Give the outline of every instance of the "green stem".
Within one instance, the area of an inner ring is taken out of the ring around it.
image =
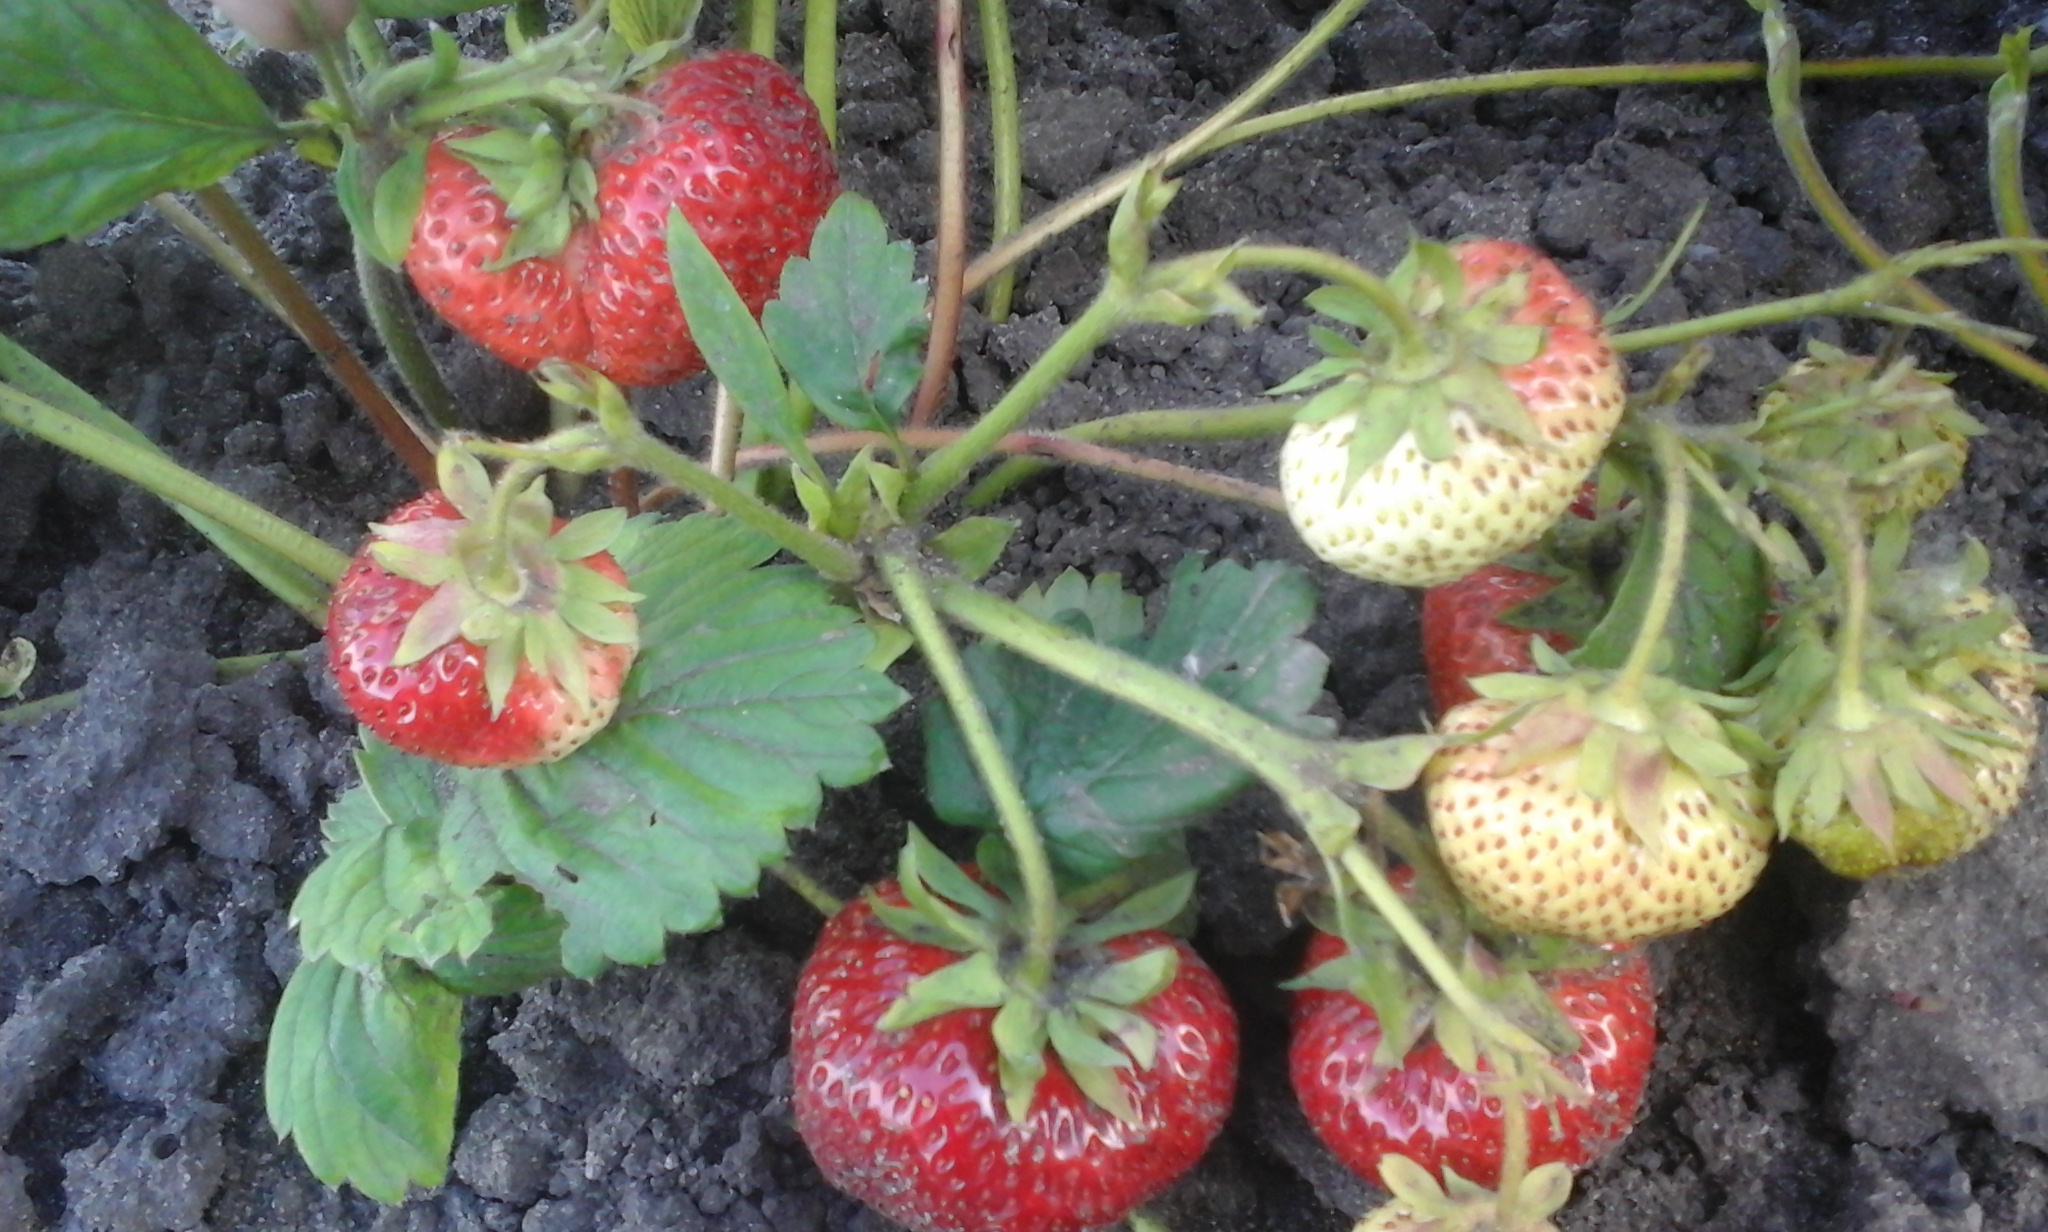
[[[738,484],[716,475],[707,467],[647,434],[638,424],[605,423],[616,454],[616,463],[644,470],[716,507],[756,530],[807,563],[832,582],[852,582],[863,573],[861,557],[848,545],[793,522]]]
[[[991,245],[998,245],[1018,231],[1022,221],[1022,170],[1019,90],[1007,0],[980,0],[979,8],[990,114],[990,151],[993,198]],[[1000,323],[1009,316],[1015,281],[1015,267],[1006,267],[991,281],[985,302],[985,314],[991,322]]]
[[[1106,287],[1091,304],[1034,364],[1023,374],[999,402],[957,440],[929,456],[907,489],[902,504],[907,519],[914,521],[961,482],[974,465],[990,454],[1003,437],[1015,430],[1052,390],[1126,318],[1127,295],[1118,287]]]
[[[1635,640],[1612,688],[1622,694],[1636,693],[1653,670],[1683,575],[1690,515],[1691,497],[1682,441],[1671,425],[1657,421],[1649,426],[1653,449],[1663,483],[1663,522],[1656,577]]]
[[[2018,239],[2036,239],[2027,206],[2021,175],[2031,73],[2027,48],[2030,33],[2009,34],[2001,41],[2001,52],[2009,69],[1995,81],[1989,93],[1987,124],[1990,193],[2001,235]],[[2048,310],[2048,263],[2039,252],[2021,251],[2013,255],[2037,303]]]
[[[836,916],[843,908],[845,903],[787,858],[766,866],[769,872],[826,917]]]
[[[1503,1140],[1502,1161],[1497,1189],[1496,1217],[1499,1228],[1512,1229],[1519,1227],[1515,1210],[1520,1190],[1529,1170],[1531,1146],[1530,1115],[1519,1077],[1509,1078],[1504,1058],[1494,1059],[1494,1066],[1502,1107]]]
[[[806,90],[817,109],[828,139],[836,143],[837,0],[805,0],[804,21],[804,71]]]
[[[1027,993],[1040,996],[1050,987],[1063,924],[1059,893],[1049,856],[1014,769],[966,667],[934,605],[932,591],[918,563],[894,552],[884,552],[877,562],[950,707],[973,763],[994,805],[1002,832],[1016,860],[1024,891],[1028,924],[1025,952],[1014,976]]]
[[[431,424],[444,431],[456,428],[459,421],[454,397],[423,340],[418,321],[405,290],[396,275],[372,257],[359,239],[354,246],[359,288],[368,319],[420,411]]]
[[[776,28],[779,4],[778,0],[747,0],[744,11],[744,45],[748,50],[768,58],[774,59],[776,47]]]
[[[202,209],[281,309],[284,320],[314,352],[335,379],[367,415],[373,425],[424,488],[434,487],[434,452],[426,432],[388,396],[359,357],[231,194],[217,182],[194,193]]]
[[[1282,270],[1304,274],[1357,291],[1368,299],[1393,323],[1404,345],[1414,347],[1424,346],[1420,325],[1409,305],[1380,278],[1357,264],[1321,250],[1301,246],[1246,244],[1230,250],[1227,270],[1254,268]]]
[[[1230,124],[1196,130],[1162,151],[1168,171],[1233,145],[1262,136],[1337,116],[1381,111],[1441,99],[1486,96],[1538,89],[1717,84],[1762,80],[1766,72],[1761,64],[1724,61],[1525,70],[1413,82],[1334,97],[1244,120],[1240,111]],[[972,291],[1082,220],[1118,202],[1129,184],[1161,155],[1149,155],[1112,172],[1073,196],[1036,215],[1031,224],[977,258],[969,267],[966,283]],[[2004,70],[1998,56],[1863,58],[1807,64],[1808,77],[1837,79],[1954,76],[1992,79]]]
[[[151,204],[182,236],[197,247],[242,289],[275,317],[290,323],[283,309],[255,274],[247,261],[202,219],[171,193],[162,193],[152,198]]]
[[[1801,66],[1798,40],[1778,0],[1751,0],[1761,10],[1768,69],[1766,80],[1774,130],[1782,153],[1811,203],[1836,236],[1857,258],[1872,269],[1885,269],[1894,259],[1865,230],[1828,179],[1806,131],[1800,99]],[[2048,389],[2048,367],[1960,319],[1951,332],[1964,345],[1988,361],[2041,388]],[[1952,313],[1955,309],[1917,281],[1908,280],[1900,287],[1914,309],[1930,314]]]
[[[1488,1038],[1517,1053],[1543,1053],[1543,1046],[1480,999],[1465,985],[1453,963],[1354,839],[1359,814],[1331,785],[1338,777],[1329,767],[1343,750],[1285,733],[1192,682],[1038,618],[965,582],[940,577],[933,582],[939,608],[951,619],[1029,659],[1169,723],[1231,755],[1257,774],[1279,797],[1324,856],[1338,860],[1442,992]]]
[[[202,478],[151,448],[139,446],[5,385],[0,385],[0,420],[126,478],[163,499],[206,516],[289,561],[313,577],[331,585],[349,568],[348,556],[266,510]]]
[[[1337,0],[1285,54],[1220,110],[1162,150],[1124,168],[1034,220],[1032,224],[970,265],[966,277],[966,289],[974,290],[1055,235],[1084,218],[1120,200],[1131,183],[1152,166],[1165,171],[1196,156],[1220,133],[1256,110],[1307,64],[1364,6],[1369,0]]]
[[[25,725],[34,723],[49,715],[72,710],[84,699],[85,689],[74,689],[5,708],[0,708],[0,725]],[[301,650],[280,652],[269,652],[218,659],[215,665],[217,682],[227,683],[249,676],[271,663],[281,660],[304,664],[305,652]]]

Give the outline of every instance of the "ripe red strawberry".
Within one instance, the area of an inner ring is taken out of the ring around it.
[[[814,107],[795,77],[768,59],[742,51],[722,51],[664,69],[638,93],[659,115],[622,110],[587,153],[595,171],[595,193],[558,248],[493,269],[513,242],[515,221],[489,177],[454,152],[481,130],[466,130],[436,140],[427,155],[425,195],[404,265],[423,297],[457,329],[515,367],[530,371],[550,357],[583,364],[626,386],[662,385],[702,370],[703,362],[681,314],[665,251],[670,206],[679,207],[755,314],[773,296],[785,261],[808,250],[812,234],[839,191],[832,151]],[[559,185],[538,199],[568,209]]]
[[[1454,707],[1477,697],[1468,682],[1471,678],[1501,672],[1527,672],[1535,669],[1529,646],[1536,632],[1501,622],[1506,612],[1551,591],[1559,580],[1548,575],[1496,564],[1486,565],[1457,580],[1425,589],[1421,607],[1421,629],[1423,654],[1435,714],[1440,717]],[[1563,653],[1573,648],[1572,639],[1554,631],[1541,634],[1556,649]]]
[[[1460,1070],[1432,1037],[1417,1043],[1397,1066],[1375,1063],[1382,1032],[1371,1007],[1349,992],[1305,987],[1294,993],[1290,1070],[1297,1098],[1321,1138],[1355,1174],[1379,1184],[1381,1159],[1390,1153],[1406,1156],[1434,1175],[1448,1167],[1467,1180],[1489,1188],[1499,1183],[1503,1134],[1499,1097],[1481,1090],[1479,1077]],[[1584,1103],[1529,1100],[1530,1166],[1556,1162],[1578,1169],[1623,1138],[1632,1123],[1655,1048],[1654,1005],[1647,959],[1637,951],[1603,967],[1552,971],[1537,976],[1582,1039],[1580,1050],[1557,1062],[1564,1075],[1589,1093]],[[1311,939],[1303,970],[1310,970],[1345,953],[1342,939],[1319,931]]]
[[[1232,1101],[1237,1053],[1236,1022],[1221,982],[1186,944],[1154,929],[1127,933],[1062,960],[1069,978],[1166,948],[1178,956],[1170,984],[1123,1013],[1101,1011],[1128,1040],[1133,1018],[1149,1024],[1157,1047],[1149,1065],[1115,1070],[1134,1119],[1122,1120],[1086,1096],[1051,1048],[1027,1114],[1014,1122],[1007,1114],[991,1008],[954,1009],[897,1030],[877,1025],[917,979],[960,962],[958,952],[904,938],[879,919],[868,897],[850,903],[827,923],[798,981],[791,1045],[796,1123],[827,1181],[917,1232],[1076,1232],[1115,1223],[1196,1163],[1220,1128]],[[872,893],[899,910],[907,900],[892,880]]]
[[[1386,282],[1416,320],[1413,332],[1399,330],[1381,305],[1352,288],[1325,288],[1311,296],[1312,306],[1367,332],[1358,345],[1327,330],[1319,339],[1328,355],[1275,392],[1294,392],[1327,385],[1304,409],[1281,451],[1280,478],[1289,513],[1304,541],[1321,559],[1360,577],[1410,587],[1450,582],[1535,540],[1573,503],[1625,407],[1622,373],[1591,304],[1546,257],[1521,245],[1489,239],[1442,247],[1421,242]]]
[[[503,539],[491,539],[475,492],[452,474],[444,453],[443,489],[413,500],[378,525],[330,596],[327,630],[330,663],[343,698],[361,722],[402,751],[458,766],[509,768],[557,760],[584,744],[611,719],[637,648],[637,622],[623,572],[605,548],[624,519],[612,513],[587,515],[570,523],[553,517],[537,487],[516,504]]]

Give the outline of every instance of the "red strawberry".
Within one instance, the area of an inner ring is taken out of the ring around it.
[[[1308,987],[1295,992],[1290,1067],[1297,1098],[1320,1137],[1357,1175],[1379,1184],[1382,1157],[1399,1153],[1439,1176],[1446,1166],[1467,1180],[1490,1188],[1499,1182],[1503,1134],[1498,1096],[1482,1093],[1478,1078],[1457,1068],[1433,1037],[1417,1043],[1397,1067],[1374,1063],[1381,1036],[1378,1019],[1364,1002],[1347,992]],[[1639,951],[1604,967],[1554,970],[1537,976],[1582,1038],[1581,1049],[1557,1062],[1565,1076],[1583,1087],[1590,1097],[1582,1103],[1529,1101],[1530,1166],[1556,1162],[1579,1168],[1622,1138],[1631,1126],[1655,1048],[1654,1007],[1647,960]],[[1312,969],[1345,953],[1341,938],[1318,931],[1312,937],[1303,969]]]
[[[423,297],[457,329],[515,367],[530,371],[550,357],[583,364],[626,386],[660,385],[703,370],[703,361],[684,322],[665,253],[670,206],[679,207],[754,313],[773,295],[785,261],[808,250],[812,234],[839,191],[833,155],[817,113],[795,77],[770,60],[742,51],[724,50],[661,71],[638,94],[659,116],[624,109],[588,153],[595,170],[594,218],[580,216],[557,251],[493,268],[513,241],[514,221],[490,179],[448,146],[479,135],[473,128],[436,140],[428,153],[424,199],[404,265]]]
[[[791,1046],[797,1126],[828,1181],[916,1232],[1076,1232],[1117,1222],[1196,1162],[1219,1130],[1232,1101],[1237,1053],[1236,1022],[1221,982],[1186,944],[1154,929],[1127,933],[1063,958],[1064,975],[1078,979],[1163,948],[1178,956],[1170,983],[1122,1013],[1104,1007],[1101,1025],[1128,1040],[1142,1034],[1156,1040],[1152,1063],[1114,1071],[1134,1117],[1122,1120],[1085,1095],[1051,1048],[1027,1113],[1012,1121],[999,1075],[993,1008],[954,1009],[897,1030],[877,1025],[917,979],[961,962],[958,952],[903,938],[878,918],[869,898],[850,903],[827,923],[798,981]],[[886,904],[900,909],[907,900],[892,880],[873,891]]]
[[[637,624],[623,572],[604,548],[624,519],[612,511],[566,522],[553,516],[536,486],[516,506],[503,537],[490,538],[474,492],[462,489],[475,476],[453,477],[444,453],[443,488],[400,507],[372,534],[331,594],[327,630],[330,664],[349,709],[372,731],[404,752],[459,766],[507,768],[558,760],[588,740],[610,720],[637,647]]]
[[[1420,610],[1423,653],[1435,714],[1439,716],[1477,696],[1468,683],[1471,678],[1499,672],[1527,672],[1535,669],[1529,646],[1536,632],[1502,623],[1502,616],[1515,607],[1548,593],[1558,583],[1555,577],[1497,564],[1484,566],[1455,581],[1426,589]],[[1551,630],[1542,635],[1560,653],[1574,648],[1572,639]]]

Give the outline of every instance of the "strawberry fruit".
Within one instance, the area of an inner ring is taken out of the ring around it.
[[[1512,610],[1551,591],[1559,582],[1555,577],[1499,564],[1486,565],[1457,580],[1425,590],[1421,607],[1422,651],[1435,714],[1439,716],[1477,696],[1468,682],[1474,677],[1503,672],[1529,672],[1535,667],[1529,644],[1538,632],[1510,624]],[[1541,634],[1560,653],[1574,648],[1571,639],[1554,631]]]
[[[1618,422],[1625,404],[1621,367],[1606,341],[1593,305],[1548,258],[1520,244],[1484,239],[1446,247],[1420,242],[1387,280],[1387,288],[1407,306],[1409,323],[1396,322],[1383,305],[1354,288],[1329,286],[1311,295],[1311,306],[1366,332],[1360,344],[1323,329],[1316,336],[1327,356],[1274,391],[1294,392],[1327,385],[1302,410],[1281,451],[1280,482],[1291,518],[1305,543],[1323,560],[1360,577],[1405,586],[1430,586],[1452,581],[1533,541],[1571,505]]]
[[[962,961],[959,947],[909,939],[896,929],[907,900],[899,881],[885,882],[828,920],[798,982],[791,1043],[796,1123],[821,1170],[832,1184],[917,1232],[1076,1232],[1115,1223],[1195,1163],[1219,1130],[1232,1102],[1237,1054],[1236,1022],[1221,982],[1186,944],[1154,929],[1127,932],[1065,951],[1049,1013],[1022,1000],[961,994],[970,965],[998,980],[992,950]],[[1051,1046],[1039,1041],[1029,1061],[1043,1072],[1019,1093],[1015,1064],[998,1044],[1034,1013],[1051,1019]],[[1143,968],[1155,969],[1141,995],[1116,1006],[1095,996]],[[898,1009],[919,982],[952,1007],[921,1018]],[[1102,1105],[1102,1081],[1112,1083],[1122,1116]]]
[[[1557,935],[1598,945],[1622,944],[1690,929],[1723,915],[1752,887],[1768,857],[1768,830],[1754,813],[1754,788],[1743,762],[1696,707],[1681,707],[1683,732],[1670,742],[1684,757],[1671,757],[1650,719],[1630,713],[1621,727],[1589,714],[1584,701],[1560,696],[1478,743],[1453,743],[1438,752],[1424,771],[1429,822],[1443,863],[1460,892],[1496,924],[1514,930]],[[1512,701],[1483,696],[1443,715],[1438,731],[1452,737],[1482,734],[1517,711]],[[1499,676],[1484,684],[1527,682],[1530,689],[1550,687],[1529,677]],[[1604,778],[1600,790],[1589,790],[1588,778]],[[1603,750],[1597,758],[1584,756],[1595,743]]]
[[[616,509],[565,521],[554,517],[537,475],[511,493],[492,488],[476,460],[451,448],[441,454],[442,489],[407,503],[374,528],[330,596],[327,635],[330,664],[345,703],[365,726],[402,751],[460,767],[509,768],[557,760],[584,744],[611,719],[637,648],[638,627],[624,573],[605,550],[625,521]],[[502,533],[491,534],[493,500],[510,502]]]
[[[786,260],[807,251],[813,233],[839,191],[834,156],[816,111],[797,78],[770,60],[742,51],[722,51],[662,69],[637,95],[655,114],[622,109],[587,152],[588,168],[564,161],[558,147],[536,167],[503,158],[510,134],[471,129],[436,139],[427,155],[425,193],[404,265],[423,298],[457,329],[511,365],[529,371],[551,358],[585,365],[626,386],[670,383],[704,368],[671,282],[666,236],[671,207],[679,208],[754,313],[773,295]],[[521,224],[534,225],[535,242],[516,233]]]
[[[1290,1071],[1298,1101],[1320,1138],[1350,1169],[1369,1182],[1382,1183],[1381,1161],[1390,1154],[1403,1156],[1438,1176],[1447,1167],[1466,1180],[1489,1188],[1499,1183],[1504,1139],[1500,1096],[1482,1088],[1482,1076],[1460,1070],[1434,1038],[1424,1038],[1391,1064],[1382,1056],[1379,1018],[1364,1000],[1338,988],[1304,987],[1293,993]],[[1582,1167],[1621,1139],[1633,1121],[1655,1049],[1654,1004],[1647,959],[1638,951],[1599,967],[1561,969],[1538,974],[1537,979],[1579,1036],[1580,1048],[1557,1061],[1563,1076],[1586,1092],[1582,1102],[1525,1097],[1531,1134],[1528,1163]],[[1307,972],[1345,953],[1341,938],[1319,930],[1312,936],[1303,967]]]

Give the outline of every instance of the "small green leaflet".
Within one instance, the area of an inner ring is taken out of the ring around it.
[[[798,457],[809,457],[801,427],[791,412],[786,387],[772,351],[753,314],[679,208],[670,207],[667,245],[673,283],[690,332],[713,375],[725,386],[740,411],[769,438]]]
[[[1065,880],[1073,884],[1100,877],[1132,860],[1174,849],[1184,829],[1250,782],[1252,775],[1233,759],[1172,726],[999,648],[983,643],[965,651],[966,663]],[[1192,556],[1175,570],[1157,630],[1146,635],[1141,601],[1123,592],[1114,574],[1090,582],[1070,570],[1043,593],[1027,592],[1019,601],[1026,609],[1196,682],[1253,713],[1297,733],[1326,735],[1328,723],[1307,713],[1321,691],[1328,660],[1302,636],[1313,615],[1316,594],[1304,571],[1273,561],[1246,568],[1226,561],[1206,569]],[[925,711],[928,791],[937,814],[950,823],[994,829],[996,813],[966,754],[950,709],[936,702]]]
[[[889,431],[901,421],[905,406],[920,380],[923,364],[922,345],[928,326],[926,287],[913,276],[914,254],[908,242],[891,242],[880,212],[865,199],[849,192],[838,197],[813,237],[809,256],[790,259],[782,270],[779,298],[765,306],[760,323],[785,370],[825,416],[852,430]]]
[[[407,757],[402,770],[365,758],[366,788],[388,821],[415,815],[437,818],[433,834],[378,835],[376,878],[350,875],[365,885],[362,905],[334,892],[315,900],[334,926],[310,931],[330,947],[346,946],[350,921],[397,915],[422,886],[468,896],[507,877],[536,891],[561,919],[560,967],[590,977],[612,963],[660,962],[667,933],[711,928],[721,917],[722,896],[752,894],[762,866],[786,854],[786,830],[812,822],[826,787],[862,782],[886,765],[886,753],[872,726],[903,702],[902,690],[866,664],[874,636],[808,569],[765,565],[773,544],[730,519],[700,515],[676,521],[632,523],[613,550],[645,598],[638,607],[644,645],[612,723],[579,752],[561,762],[509,772],[439,769]],[[482,957],[462,948],[477,934],[452,925],[433,935],[443,954],[476,964],[506,941],[503,904],[492,902]],[[328,823],[337,854],[371,833],[351,792]],[[314,913],[303,895],[296,913],[307,930]],[[526,961],[515,949],[500,966]],[[420,946],[415,928],[403,943]]]
[[[244,160],[281,140],[281,134],[255,91],[163,0],[0,0],[0,250],[28,248],[67,235],[80,235],[127,212],[161,191],[199,189],[220,179]]]
[[[398,1203],[411,1183],[431,1188],[443,1181],[453,1139],[462,998],[403,962],[366,975],[325,957],[303,962],[292,975],[273,1019],[264,1074],[267,1115],[280,1138],[293,1138],[312,1173],[328,1186],[349,1183],[378,1202]]]

